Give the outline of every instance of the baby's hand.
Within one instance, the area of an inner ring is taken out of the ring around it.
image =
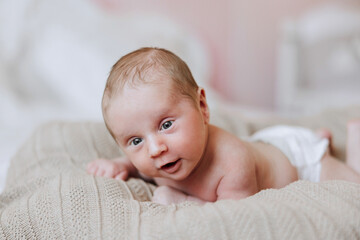
[[[127,180],[127,179],[129,175],[129,170],[126,165],[126,164],[119,161],[113,161],[106,159],[96,159],[88,164],[87,167],[87,172],[95,176],[99,176],[103,177],[114,178],[120,180]]]
[[[152,201],[160,204],[167,205],[174,203],[179,203],[184,201],[187,200],[187,195],[182,192],[170,187],[166,186],[159,186],[154,192],[154,194],[152,198]]]

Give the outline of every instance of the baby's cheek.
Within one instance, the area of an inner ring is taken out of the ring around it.
[[[140,156],[142,157],[138,157],[132,161],[131,161],[133,165],[134,165],[136,169],[145,175],[149,177],[157,177],[157,170],[154,164],[154,162],[151,158],[144,156]]]
[[[201,156],[204,150],[205,145],[206,143],[206,139],[202,132],[197,131],[193,131],[186,136],[188,137],[184,137],[185,140],[181,142],[183,151],[185,151],[193,155],[199,155]]]

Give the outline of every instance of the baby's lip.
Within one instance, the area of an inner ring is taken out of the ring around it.
[[[158,162],[157,167],[157,168],[161,169],[163,167],[168,164],[174,163],[180,159],[165,159],[167,160],[161,159],[162,160]]]
[[[177,159],[177,160],[170,162],[168,162],[164,164],[160,167],[160,169],[166,172],[172,174],[170,173],[174,173],[180,168],[181,164],[181,159]]]

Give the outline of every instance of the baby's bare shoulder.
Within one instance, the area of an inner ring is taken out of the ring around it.
[[[212,131],[210,135],[211,148],[213,148],[213,155],[216,159],[221,161],[223,164],[225,159],[227,163],[228,162],[235,162],[232,164],[251,164],[252,160],[251,154],[249,150],[250,150],[250,144],[242,140],[236,136],[220,128],[216,127]],[[239,161],[240,158],[243,161]]]
[[[217,192],[218,199],[224,199],[228,198],[237,199],[243,198],[254,194],[258,192],[258,188],[256,170],[256,166],[254,162],[251,158],[243,158],[239,154],[239,157],[232,158],[232,157],[228,160],[225,169],[225,173],[220,181],[218,185]]]
[[[214,130],[212,142],[214,147],[214,161],[217,166],[222,169],[224,174],[219,182],[217,193],[219,198],[242,198],[253,194],[257,192],[256,165],[256,161],[253,154],[251,144],[242,140],[234,135],[219,128]]]

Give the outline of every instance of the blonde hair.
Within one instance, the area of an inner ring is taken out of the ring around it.
[[[112,68],[108,78],[106,84],[102,100],[102,110],[104,119],[106,124],[106,113],[112,98],[117,94],[119,94],[126,84],[132,86],[136,86],[141,83],[149,83],[154,80],[151,77],[153,73],[165,75],[168,79],[173,81],[174,90],[193,100],[195,103],[197,95],[198,86],[193,77],[190,70],[185,62],[173,53],[165,49],[159,48],[152,48],[149,47],[145,48],[141,48],[122,57],[116,62]],[[110,132],[112,131],[108,128]]]

